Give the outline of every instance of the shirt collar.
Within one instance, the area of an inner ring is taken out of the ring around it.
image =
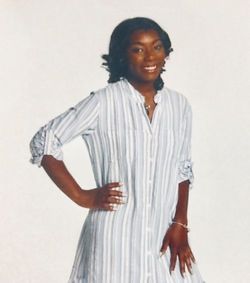
[[[126,78],[122,78],[122,80],[128,88],[129,90],[129,94],[138,102],[136,103],[140,103],[144,104],[145,102],[145,98],[139,91],[134,88],[132,84],[130,84],[128,80]],[[158,104],[159,103],[161,102],[162,95],[162,91],[160,90],[158,90],[156,94],[154,96],[154,102]]]

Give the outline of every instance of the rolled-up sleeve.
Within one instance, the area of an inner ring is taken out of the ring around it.
[[[30,142],[30,151],[32,156],[30,162],[37,165],[41,168],[41,162],[44,155],[51,155],[58,160],[63,160],[62,146],[75,138],[80,135],[89,134],[94,131],[96,127],[98,122],[100,102],[99,97],[97,93],[92,92],[92,93],[81,101],[75,106],[70,108],[66,111],[50,121],[45,125],[39,129],[33,137]]]
[[[190,105],[186,100],[186,104],[184,117],[182,125],[181,140],[181,144],[179,157],[178,162],[178,183],[180,183],[188,179],[190,183],[189,188],[191,189],[193,186],[194,177],[193,170],[193,163],[191,157],[191,146],[192,124],[192,110]]]

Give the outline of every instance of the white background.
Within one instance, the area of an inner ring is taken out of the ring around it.
[[[0,146],[1,168],[0,172],[1,188],[1,201],[0,282],[37,283],[58,283],[67,282],[73,262],[77,243],[87,210],[79,207],[66,197],[49,179],[42,169],[30,164],[29,141],[37,130],[49,120],[77,103],[92,91],[105,86],[108,76],[107,72],[100,66],[102,62],[100,55],[107,52],[110,34],[117,24],[128,17],[145,16],[153,18],[169,33],[174,49],[166,66],[167,70],[164,75],[166,85],[181,92],[188,97],[193,109],[193,137],[192,141],[195,178],[194,187],[190,194],[189,211],[190,241],[202,275],[207,283],[239,283],[250,282],[249,256],[250,244],[249,202],[250,198],[249,178],[250,158],[249,142],[250,138],[249,97],[249,12],[248,1],[241,0],[235,1],[194,1],[189,0],[171,1],[113,1],[109,0],[101,1],[57,1],[53,0],[33,1],[7,1],[0,1],[0,55],[1,131]],[[88,155],[83,141],[79,138],[64,147],[65,162],[75,178],[85,188],[91,188],[95,186]]]

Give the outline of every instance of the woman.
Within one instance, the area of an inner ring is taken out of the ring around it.
[[[108,55],[103,55],[104,63],[110,74],[109,83],[105,88],[95,91],[76,105],[54,119],[40,129],[31,141],[32,162],[43,167],[54,182],[67,196],[80,206],[90,208],[82,229],[70,278],[68,283],[138,283],[203,282],[195,263],[194,257],[188,242],[187,212],[189,188],[192,184],[193,179],[190,144],[192,115],[191,108],[187,100],[182,94],[163,86],[161,75],[166,60],[172,50],[169,36],[159,25],[150,19],[137,17],[123,21],[114,30],[111,37]],[[91,189],[82,189],[68,171],[63,162],[61,146],[80,135],[85,140],[90,156],[97,188]]]

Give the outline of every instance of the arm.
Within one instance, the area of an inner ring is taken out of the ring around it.
[[[44,155],[42,159],[41,164],[44,169],[53,182],[55,183],[57,187],[73,201],[77,203],[81,194],[82,194],[82,206],[86,207],[86,197],[84,193],[84,192],[79,185],[75,180],[67,169],[63,161],[58,160],[53,157],[54,156],[48,155]]]
[[[108,184],[101,189],[99,188],[88,190],[82,189],[72,176],[65,166],[64,162],[56,159],[50,155],[44,155],[41,164],[44,169],[53,182],[57,185],[57,187],[73,201],[79,205],[86,208],[100,208],[110,210],[109,202],[117,204],[121,204],[122,192],[117,190],[113,190],[111,189],[122,185],[116,182]]]
[[[30,148],[32,156],[31,161],[33,163],[43,167],[51,179],[59,188],[63,192],[76,203],[87,208],[101,208],[109,210],[113,210],[109,203],[120,203],[120,199],[114,198],[120,196],[121,192],[113,190],[114,187],[118,187],[119,183],[110,183],[103,186],[103,191],[98,188],[90,190],[83,190],[76,182],[67,169],[63,162],[63,157],[62,146],[78,136],[86,134],[90,134],[94,131],[98,124],[100,103],[99,97],[94,92],[75,106],[69,109],[49,122],[44,126],[40,128],[38,132],[34,135],[30,143]]]
[[[180,183],[179,182],[178,191],[178,201],[177,203],[175,215],[173,220],[177,222],[184,223],[182,224],[188,225],[187,213],[188,209],[189,188],[189,180],[187,180]]]
[[[178,174],[177,178],[178,186],[178,198],[174,216],[173,221],[181,223],[187,226],[188,222],[187,215],[188,205],[189,189],[191,188],[193,181],[193,177],[191,157],[191,137],[192,115],[191,106],[187,103],[186,105],[185,112],[182,124],[182,133],[180,143],[180,151],[178,155]],[[191,273],[192,264],[195,260],[191,250],[189,246],[187,232],[189,231],[184,227],[176,223],[172,223],[166,232],[161,249],[161,253],[165,253],[168,247],[170,248],[171,257],[170,260],[170,272],[174,270],[175,268],[177,257],[179,258],[180,270],[183,277],[185,270],[185,265],[190,273]]]

